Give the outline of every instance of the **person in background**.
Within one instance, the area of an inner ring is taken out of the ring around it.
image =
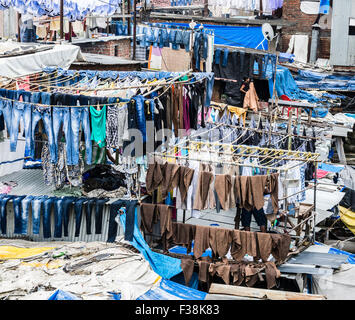
[[[243,81],[240,88],[241,96],[241,107],[243,107],[244,100],[245,96],[248,91],[250,87],[250,78],[243,77]]]

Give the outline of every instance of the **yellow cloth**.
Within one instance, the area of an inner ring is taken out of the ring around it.
[[[240,117],[241,116],[243,116],[243,122],[245,125],[245,121],[247,113],[245,112],[248,110],[241,108],[232,106],[228,106],[228,108],[229,112],[234,113]]]
[[[348,227],[351,232],[355,234],[355,212],[351,211],[351,209],[347,209],[341,206],[339,206],[340,213],[340,217],[343,223]]]
[[[12,246],[0,246],[0,260],[16,259],[20,259],[32,257],[36,256],[45,252],[53,250],[56,247],[46,247],[28,248],[24,248]]]

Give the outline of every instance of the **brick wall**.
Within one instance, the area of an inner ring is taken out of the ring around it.
[[[300,8],[300,0],[288,0],[284,1],[283,10],[283,14],[282,18],[287,21],[295,23],[295,25],[290,27],[283,27],[281,41],[280,46],[280,50],[284,52],[287,50],[289,42],[291,35],[296,34],[307,34],[309,37],[309,41],[308,52],[310,52],[310,44],[311,40],[312,26],[316,20],[317,15],[312,15],[303,13]],[[320,41],[319,41],[317,57],[320,58],[329,59],[330,55],[330,34],[329,30],[320,30]]]
[[[82,52],[86,53],[90,53],[121,57],[130,59],[130,39],[122,39],[118,40],[105,41],[93,42],[79,43],[75,45],[80,46]]]

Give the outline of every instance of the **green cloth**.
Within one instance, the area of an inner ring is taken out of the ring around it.
[[[92,146],[92,164],[105,164],[106,162],[106,148],[104,147],[100,148],[98,144],[94,142]]]
[[[96,110],[96,108],[90,105],[91,121],[92,127],[91,140],[94,140],[98,144],[100,148],[104,147],[106,143],[105,141],[106,137],[106,106],[105,106],[100,110]]]
[[[52,193],[53,195],[58,197],[67,196],[81,197],[82,196],[82,192],[81,187],[64,187],[64,188],[57,190],[52,191]]]

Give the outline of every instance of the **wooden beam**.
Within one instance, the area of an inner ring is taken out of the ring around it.
[[[227,285],[212,283],[209,292],[211,294],[223,294],[244,297],[273,300],[326,300],[326,297],[322,295],[309,294],[293,292],[276,290],[272,290],[246,287],[238,286]]]
[[[178,20],[189,21],[193,20],[196,22],[201,22],[206,23],[208,22],[212,24],[241,25],[258,25],[260,26],[266,22],[266,20],[256,19],[227,18],[215,17],[207,17],[188,15],[176,14],[172,14],[152,12],[151,17],[152,19],[173,20]],[[291,22],[281,19],[276,19],[274,20],[267,20],[268,23],[273,26],[290,27],[295,25],[295,23]]]

